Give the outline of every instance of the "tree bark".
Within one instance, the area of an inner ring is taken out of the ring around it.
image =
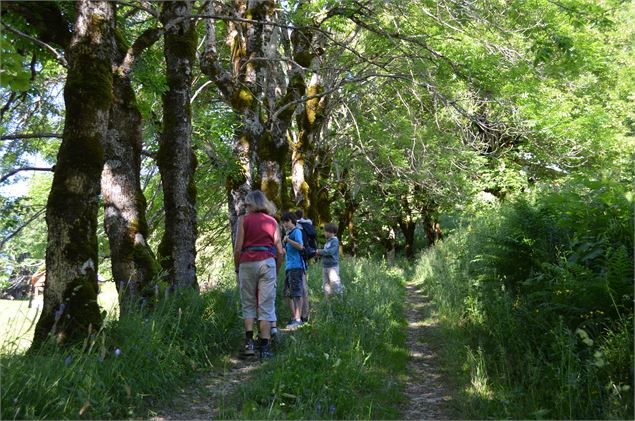
[[[160,270],[157,260],[147,243],[148,229],[146,218],[146,201],[140,183],[141,149],[142,151],[141,115],[136,105],[135,95],[129,78],[125,75],[115,74],[113,82],[113,103],[111,108],[108,132],[105,145],[105,163],[102,175],[102,194],[104,210],[104,226],[109,239],[113,279],[118,290],[120,311],[124,312],[140,298],[152,295],[153,290],[150,283]]]
[[[142,190],[140,177],[142,142],[142,118],[136,102],[136,96],[129,77],[136,55],[158,40],[158,31],[150,28],[140,36],[132,46],[127,45],[123,36],[113,36],[113,101],[110,112],[109,126],[105,144],[105,164],[102,173],[102,195],[104,210],[104,224],[109,240],[113,279],[118,291],[120,312],[125,312],[137,301],[154,293],[151,283],[161,269],[158,261],[147,243],[148,227],[146,220],[146,200]]]
[[[48,238],[46,256],[46,280],[43,311],[35,329],[33,348],[38,347],[51,335],[60,343],[72,342],[97,330],[101,324],[100,310],[96,300],[97,296],[98,243],[96,234],[100,187],[100,177],[104,161],[103,141],[108,127],[109,111],[112,99],[112,73],[111,69],[112,45],[109,41],[114,27],[113,4],[107,1],[82,1],[76,3],[77,13],[74,33],[66,53],[69,65],[64,94],[66,108],[65,125],[52,186],[47,205]]]
[[[331,218],[330,206],[331,200],[328,190],[323,184],[323,180],[328,180],[331,171],[332,157],[328,154],[321,154],[318,146],[322,130],[328,119],[328,97],[316,97],[306,101],[296,120],[298,127],[298,140],[294,148],[293,163],[294,189],[296,203],[301,204],[308,216],[318,224],[330,222]],[[315,69],[306,92],[308,97],[321,94],[324,90],[324,82],[317,69]]]
[[[416,225],[409,216],[408,216],[400,221],[399,225],[403,235],[405,239],[405,253],[407,258],[414,258],[414,245],[415,231]]]
[[[163,98],[164,123],[157,160],[163,186],[165,213],[165,231],[159,250],[162,265],[175,288],[192,287],[198,289],[195,264],[196,252],[195,246],[197,230],[196,211],[196,188],[194,178],[196,161],[191,144],[191,94],[192,70],[196,49],[196,35],[195,26],[190,18],[192,14],[192,5],[190,1],[165,1],[162,6],[161,18],[164,25],[176,19],[183,19],[167,30],[164,36],[164,51],[168,89]]]

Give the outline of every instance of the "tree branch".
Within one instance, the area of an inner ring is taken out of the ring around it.
[[[45,49],[52,53],[55,58],[63,67],[68,68],[69,66],[64,56],[55,49],[49,45],[39,40],[16,29],[3,22],[2,21],[2,25],[6,30],[24,38]]]
[[[36,219],[43,213],[45,212],[46,208],[47,207],[43,207],[24,223],[20,226],[14,231],[6,237],[0,242],[0,251],[8,241],[16,235],[23,229]]]
[[[153,9],[149,1],[141,1],[142,5],[139,5],[124,1],[120,0],[115,0],[116,3],[130,7],[137,10],[141,10],[146,12],[154,17],[158,19],[160,15],[158,11]]]
[[[122,74],[126,76],[131,72],[134,63],[137,57],[145,50],[153,45],[161,36],[166,30],[159,28],[148,28],[138,37],[127,51],[125,56],[121,63],[118,67],[118,71]]]
[[[18,172],[27,171],[47,171],[54,172],[54,167],[43,168],[41,167],[22,167],[13,170],[0,178],[0,184],[12,176],[18,173]]]
[[[12,140],[29,139],[52,138],[62,138],[62,134],[58,133],[17,133],[19,134],[5,135],[0,136],[0,140]]]

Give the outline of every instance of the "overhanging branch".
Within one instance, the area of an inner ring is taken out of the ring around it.
[[[52,172],[54,171],[54,167],[22,167],[13,170],[7,174],[0,178],[0,184],[12,176],[18,173],[18,172],[27,171],[48,171]]]
[[[62,134],[56,133],[19,133],[21,134],[4,135],[0,136],[0,140],[17,140],[29,139],[52,138],[62,138]]]
[[[23,229],[45,212],[46,208],[44,207],[43,207],[30,218],[26,221],[20,226],[6,237],[0,242],[0,251],[8,241],[16,235]]]
[[[14,28],[3,22],[2,21],[2,26],[8,31],[26,39],[41,47],[42,47],[52,53],[55,58],[63,67],[68,68],[69,66],[64,56],[60,53],[54,48],[47,44],[37,39]]]

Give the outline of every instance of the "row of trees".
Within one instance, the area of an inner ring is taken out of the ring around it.
[[[153,294],[160,276],[173,288],[198,288],[197,268],[208,244],[226,243],[248,192],[258,187],[282,210],[300,206],[318,223],[336,220],[349,253],[383,244],[390,249],[401,235],[406,255],[414,254],[417,225],[434,241],[433,227],[440,209],[469,208],[475,193],[484,192],[499,198],[573,171],[596,172],[608,162],[620,172],[633,130],[628,98],[633,86],[632,5],[616,1],[599,5],[582,0],[461,3],[453,1],[260,1],[2,2],[3,96],[2,118],[4,182],[14,176],[31,153],[54,162],[54,175],[45,211],[47,225],[45,306],[36,330],[36,346],[52,332],[62,342],[98,328],[102,319],[96,302],[99,240],[98,214],[103,211],[113,278],[120,293],[122,312]],[[10,218],[3,229],[9,239],[31,216],[15,214],[20,201],[3,201]],[[54,98],[61,85],[64,90],[64,104]],[[61,137],[59,148],[49,138]]]

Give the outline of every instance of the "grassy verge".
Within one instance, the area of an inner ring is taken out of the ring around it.
[[[196,370],[206,370],[215,364],[216,359],[236,346],[235,339],[239,324],[234,279],[227,281],[227,287],[221,287],[200,296],[192,293],[175,294],[157,305],[152,312],[129,314],[115,322],[109,322],[102,331],[78,347],[43,351],[39,353],[11,353],[0,356],[2,375],[1,400],[1,419],[119,419],[137,417],[146,418],[149,403],[168,399],[176,388],[185,383]]]
[[[258,377],[243,385],[225,402],[221,418],[233,419],[399,419],[398,407],[402,398],[399,377],[405,370],[408,354],[404,347],[405,333],[403,270],[356,259],[342,262],[341,275],[345,289],[344,297],[336,297],[328,302],[322,300],[320,267],[314,267],[308,272],[312,300],[311,323],[292,333],[286,334],[273,359],[264,363]],[[281,327],[287,315],[284,303],[280,302],[277,307]]]
[[[511,202],[487,215],[482,215],[448,240],[422,256],[415,278],[430,293],[438,306],[447,346],[452,352],[442,354],[449,373],[455,373],[461,395],[455,399],[460,419],[631,419],[633,414],[633,301],[632,206],[621,187],[610,182],[597,183],[575,182],[555,192],[545,192],[530,200]]]

